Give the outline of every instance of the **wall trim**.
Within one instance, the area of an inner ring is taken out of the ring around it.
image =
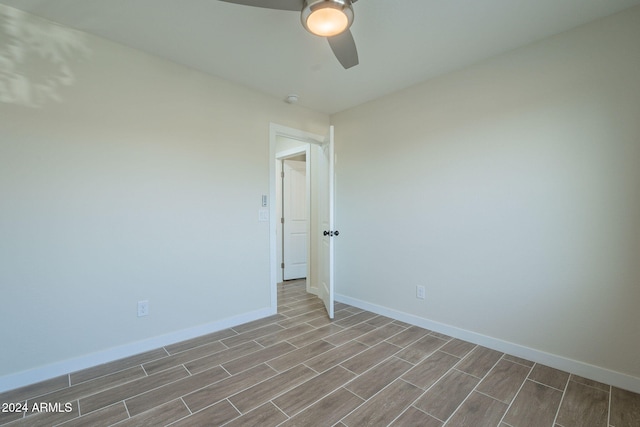
[[[259,310],[205,324],[158,336],[70,359],[21,372],[0,377],[0,392],[10,390],[61,376],[144,352],[225,329],[270,316],[277,313],[277,307],[268,307]]]
[[[637,393],[640,393],[640,379],[626,374],[531,348],[463,329],[424,318],[340,294],[335,294],[335,300],[352,306],[427,329],[490,348],[494,350],[509,354],[593,380]]]

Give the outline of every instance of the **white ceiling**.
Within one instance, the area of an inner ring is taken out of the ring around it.
[[[309,34],[302,27],[297,13],[236,5],[214,0],[0,0],[0,2],[52,20],[165,58],[284,99],[291,93],[299,94],[299,104],[317,111],[332,114],[442,74],[639,4],[640,0],[361,0],[354,4],[355,20],[351,29],[358,47],[360,65],[344,70],[333,55],[326,41]]]

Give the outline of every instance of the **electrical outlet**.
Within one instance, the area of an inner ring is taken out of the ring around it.
[[[142,301],[138,301],[137,306],[137,316],[140,317],[147,316],[149,313],[149,302],[148,300],[144,300]]]
[[[416,286],[416,298],[425,300],[425,287],[423,286]]]

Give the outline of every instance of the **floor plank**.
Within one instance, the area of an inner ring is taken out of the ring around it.
[[[505,423],[514,426],[526,425],[532,427],[545,427],[552,426],[559,407],[562,396],[562,392],[551,387],[529,380],[527,380],[519,392],[508,411],[504,419]]]
[[[421,389],[402,380],[398,379],[382,391],[372,398],[368,400],[352,413],[343,419],[343,423],[349,427],[356,426],[380,426],[387,425],[400,415],[422,392]]]
[[[302,365],[297,365],[296,367],[272,377],[269,381],[265,381],[255,385],[229,398],[230,402],[243,414],[253,409],[257,406],[270,400],[298,385],[315,376],[315,372],[308,368]]]
[[[451,370],[446,374],[416,402],[414,406],[442,421],[446,421],[451,416],[477,385],[479,380],[473,376],[457,370]]]
[[[557,423],[565,427],[581,427],[585,426],[596,427],[607,427],[609,394],[601,389],[589,386],[574,381],[570,381],[565,392],[557,418]]]
[[[640,426],[640,395],[614,387],[612,387],[610,424],[614,427],[625,427]]]
[[[520,389],[524,381],[527,377],[531,369],[525,366],[507,360],[501,359],[484,378],[478,386],[477,390],[506,404],[510,404],[513,399]]]
[[[470,427],[497,426],[506,411],[508,406],[504,403],[478,392],[473,392],[462,404],[460,407],[445,424],[446,427]]]
[[[339,366],[333,368],[305,382],[277,398],[273,400],[273,403],[289,416],[293,416],[343,385],[356,376],[354,374]]]

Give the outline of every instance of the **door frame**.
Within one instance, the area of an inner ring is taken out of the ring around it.
[[[276,150],[278,136],[296,140],[304,143],[318,145],[323,145],[325,141],[325,136],[312,133],[280,125],[274,123],[270,123],[269,150],[269,226],[270,264],[270,290],[271,310],[273,314],[277,314],[277,267],[277,237],[276,192],[276,167],[277,155]],[[309,235],[308,244],[308,271],[307,275],[309,278],[311,269],[310,248],[311,235]],[[308,155],[307,160],[309,169],[310,159]],[[309,286],[309,280],[307,280],[307,289]],[[309,227],[312,225],[309,220]]]

